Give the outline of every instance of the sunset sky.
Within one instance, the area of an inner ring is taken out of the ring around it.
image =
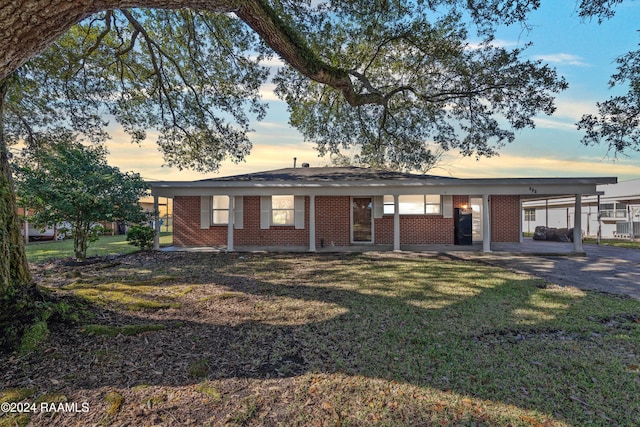
[[[580,142],[582,135],[574,126],[582,114],[595,112],[596,101],[604,101],[613,95],[623,93],[625,88],[608,89],[608,80],[615,71],[615,58],[628,51],[637,49],[640,42],[640,2],[625,3],[617,8],[617,14],[613,19],[602,24],[580,20],[575,11],[576,1],[551,2],[543,0],[541,9],[529,17],[530,31],[524,30],[519,26],[499,30],[495,42],[508,47],[521,46],[530,41],[535,44],[526,51],[530,58],[545,60],[569,81],[570,88],[557,97],[557,111],[552,117],[542,116],[536,119],[536,129],[519,132],[514,142],[502,149],[499,157],[488,159],[463,158],[454,152],[447,153],[440,166],[428,173],[462,178],[488,177],[616,176],[621,180],[640,179],[640,152],[630,152],[616,159],[607,153],[607,146],[584,147]],[[131,145],[126,135],[117,127],[112,128],[112,139],[108,145],[110,151],[109,162],[122,170],[139,172],[147,180],[190,180],[291,167],[294,157],[313,166],[323,166],[329,163],[328,159],[319,158],[313,144],[305,142],[302,136],[289,125],[286,104],[273,94],[271,85],[264,85],[262,98],[269,103],[269,112],[263,121],[253,123],[254,132],[250,135],[253,146],[252,154],[241,164],[225,162],[218,173],[201,174],[191,171],[165,167],[151,131],[143,146]]]

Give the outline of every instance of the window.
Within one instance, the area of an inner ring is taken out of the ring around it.
[[[399,196],[399,213],[405,215],[437,215],[441,214],[441,195],[405,195],[403,196]]]
[[[602,203],[600,206],[600,210],[601,218],[622,219],[627,218],[627,207],[625,203]]]
[[[271,197],[272,225],[294,225],[295,217],[295,209],[294,196],[284,195],[275,195]]]
[[[528,208],[524,209],[524,220],[527,221],[535,221],[536,219],[536,209],[534,208]]]
[[[395,211],[394,198],[392,195],[385,195],[383,198],[383,214],[386,215],[390,215],[394,214]]]
[[[229,218],[229,196],[213,196],[212,209],[212,225],[227,225]]]
[[[441,195],[425,195],[425,214],[441,214]]]

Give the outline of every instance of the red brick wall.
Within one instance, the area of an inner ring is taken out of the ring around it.
[[[305,229],[297,229],[293,226],[273,226],[268,229],[260,229],[260,196],[245,196],[243,202],[243,229],[234,229],[234,244],[240,246],[309,246],[309,198],[305,197]]]
[[[315,212],[316,228],[316,244],[319,249],[323,240],[325,247],[336,246],[346,246],[350,245],[351,236],[350,235],[350,217],[351,202],[349,196],[316,196],[315,200],[316,214]]]
[[[260,229],[260,196],[245,196],[243,202],[243,229],[234,229],[234,244],[241,246],[301,246],[310,244],[308,238],[309,214],[309,198],[305,199],[305,229],[297,229],[293,226],[273,226],[269,229]],[[183,197],[177,196],[174,200],[174,221],[173,244],[177,246],[226,246],[227,242],[228,225],[213,225],[206,229],[200,229],[200,197]]]
[[[374,243],[379,244],[393,244],[394,239],[393,235],[394,227],[394,219],[393,215],[385,215],[381,218],[374,218]],[[401,228],[402,226],[402,215],[401,217]]]
[[[454,222],[453,218],[444,218],[440,215],[400,215],[400,244],[454,244]],[[393,244],[393,215],[385,215],[384,217],[375,219],[375,243],[380,244]],[[466,196],[453,196],[453,208],[461,207],[465,205],[469,206],[469,198]]]
[[[305,229],[296,230],[294,226],[275,226],[268,229],[260,229],[260,196],[245,196],[243,203],[243,229],[234,229],[234,244],[240,246],[309,246],[309,198],[305,197]],[[227,242],[227,226],[213,226],[205,230],[200,230],[200,196],[177,196],[174,200],[174,228],[173,237],[175,246],[224,246]],[[325,247],[350,245],[350,196],[317,196],[315,200],[316,212],[316,244],[319,249],[323,239]],[[454,244],[454,226],[453,219],[440,216],[402,215],[400,221],[401,244]],[[491,208],[492,242],[519,242],[520,201],[519,196],[492,196]],[[378,244],[393,244],[393,215],[386,216],[374,219],[374,242]],[[465,196],[453,196],[453,208],[469,205],[469,198]]]
[[[212,226],[208,229],[200,229],[200,196],[175,196],[174,202],[173,244],[176,246],[218,246],[227,244],[227,225]]]
[[[520,196],[491,196],[491,242],[519,242],[520,238]]]

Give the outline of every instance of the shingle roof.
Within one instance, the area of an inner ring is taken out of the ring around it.
[[[446,179],[450,180],[456,178],[446,178],[430,175],[416,174],[356,167],[309,167],[289,168],[216,178],[206,179],[197,182],[220,182],[229,181],[240,182],[244,181],[293,182],[297,181],[314,182],[343,181],[369,181],[392,180],[396,181],[409,180],[413,181],[423,179]]]

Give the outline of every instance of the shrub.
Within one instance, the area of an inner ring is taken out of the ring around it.
[[[132,245],[138,246],[141,250],[150,249],[153,247],[154,234],[154,230],[148,226],[143,226],[137,225],[130,228],[127,233],[127,241]]]

